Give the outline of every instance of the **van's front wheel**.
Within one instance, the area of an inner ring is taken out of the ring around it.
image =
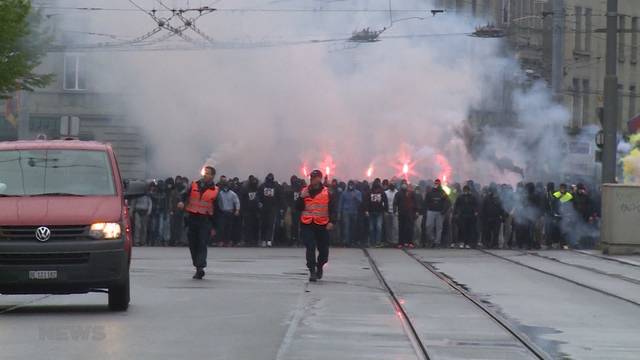
[[[108,299],[109,309],[113,311],[127,311],[130,301],[130,286],[129,275],[127,274],[124,282],[120,284],[109,287],[108,292]]]

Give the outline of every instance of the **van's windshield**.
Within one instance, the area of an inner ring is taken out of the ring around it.
[[[112,169],[107,153],[103,151],[77,150],[65,150],[50,149],[46,150],[16,150],[0,151],[0,197],[7,196],[83,196],[116,195]]]

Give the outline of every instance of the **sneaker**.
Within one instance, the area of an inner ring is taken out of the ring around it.
[[[450,247],[450,248],[454,248],[455,246],[455,244],[451,244]]]
[[[204,269],[197,269],[196,273],[194,274],[193,279],[202,280],[205,275]]]
[[[460,244],[459,247],[461,249],[462,249],[466,246],[464,244]]]
[[[414,249],[415,247],[416,246],[412,243],[408,244],[408,246],[410,249]]]
[[[315,270],[310,270],[310,274],[309,281],[312,282],[316,282],[318,279],[317,275]]]
[[[271,241],[267,241],[267,247],[272,247],[272,242]]]
[[[321,266],[319,265],[317,269],[316,276],[318,280],[322,279],[323,275],[323,266]]]
[[[398,249],[402,249],[403,248],[403,244],[398,244],[397,247]]]
[[[468,245],[464,245],[465,250],[466,249],[470,249],[470,246]],[[461,247],[462,249],[462,246]]]

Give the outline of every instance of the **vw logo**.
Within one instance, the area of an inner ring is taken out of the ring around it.
[[[45,242],[49,240],[51,236],[51,230],[47,227],[42,226],[42,227],[37,228],[36,233],[36,239],[41,242]]]

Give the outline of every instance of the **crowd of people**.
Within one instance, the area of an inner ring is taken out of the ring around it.
[[[401,179],[342,182],[336,179],[330,181],[325,177],[324,181],[330,192],[332,206],[331,211],[337,222],[330,236],[331,246],[358,247],[409,247],[512,248],[529,249],[552,248],[592,248],[599,237],[600,197],[596,189],[589,189],[582,182],[574,185],[547,183],[520,183],[515,186],[494,183],[483,185],[473,182],[445,184],[439,179],[414,183]],[[300,231],[300,211],[295,205],[307,180],[292,176],[289,182],[278,182],[272,173],[261,182],[254,175],[245,180],[221,176],[217,183],[219,191],[209,245],[224,247],[251,246],[302,246]],[[189,190],[191,182],[186,177],[177,177],[150,181],[148,195],[132,200],[129,204],[135,246],[186,246],[186,212],[178,206]]]

